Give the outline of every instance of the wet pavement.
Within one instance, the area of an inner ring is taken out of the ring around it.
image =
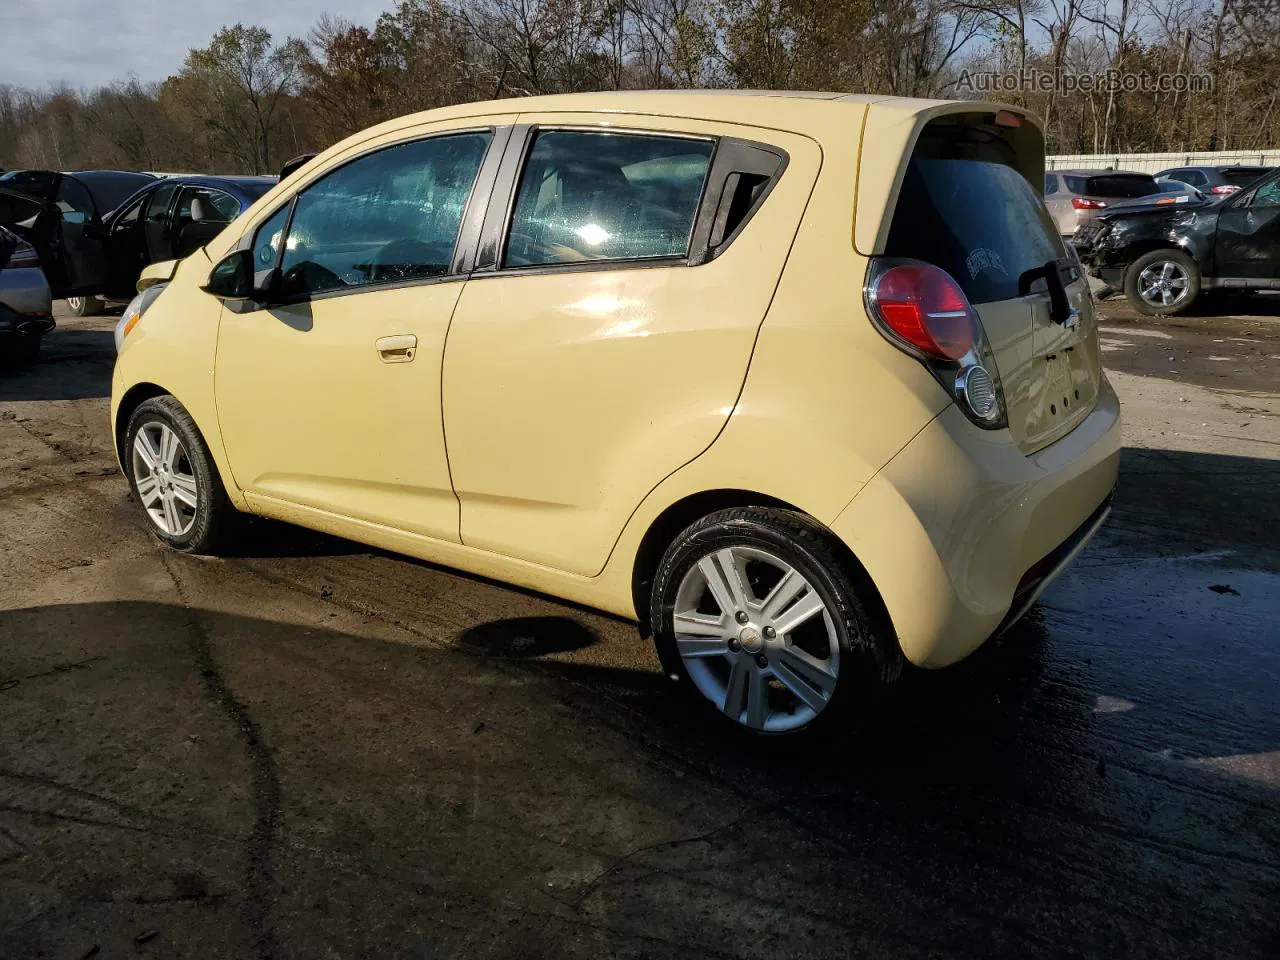
[[[671,695],[649,648],[626,622],[308,532],[261,522],[235,558],[212,561],[167,554],[145,536],[113,471],[104,412],[111,358],[110,320],[63,321],[38,369],[0,380],[0,957],[984,957],[1280,957],[1280,375],[1280,324],[1264,316],[1151,325],[1104,303],[1104,354],[1125,407],[1127,442],[1113,520],[1024,622],[957,668],[913,673],[847,741],[803,748],[727,737]]]

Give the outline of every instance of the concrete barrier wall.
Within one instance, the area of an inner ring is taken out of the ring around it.
[[[1110,167],[1119,170],[1153,173],[1175,166],[1204,165],[1247,165],[1280,166],[1280,148],[1275,150],[1166,153],[1095,154],[1089,155],[1055,155],[1046,158],[1046,169],[1103,169]]]

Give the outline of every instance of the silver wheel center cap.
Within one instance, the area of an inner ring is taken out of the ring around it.
[[[749,652],[754,653],[760,651],[764,645],[760,632],[755,627],[747,626],[742,629],[739,634],[739,640],[743,649]]]

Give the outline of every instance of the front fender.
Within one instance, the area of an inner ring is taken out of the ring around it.
[[[237,508],[246,509],[243,495],[235,485],[221,435],[214,395],[214,365],[222,303],[199,288],[211,268],[208,256],[199,251],[185,260],[173,263],[172,281],[142,316],[123,343],[114,368],[111,407],[112,444],[119,451],[119,434],[130,411],[121,407],[160,393],[170,394],[182,404],[198,426],[216,464],[229,497]]]
[[[170,282],[173,278],[181,261],[175,260],[170,260],[150,264],[142,270],[135,289],[140,293],[157,284]]]

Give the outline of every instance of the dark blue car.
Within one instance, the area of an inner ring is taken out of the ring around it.
[[[0,203],[0,225],[9,226],[35,246],[55,297],[65,297],[73,314],[86,315],[100,311],[106,301],[126,301],[132,298],[141,269],[152,263],[186,257],[213,239],[221,230],[276,183],[276,177],[235,177],[184,175],[156,178],[114,172],[60,173],[45,171],[17,171],[0,177],[0,194],[7,194],[7,203]],[[21,198],[30,202],[24,209]]]

